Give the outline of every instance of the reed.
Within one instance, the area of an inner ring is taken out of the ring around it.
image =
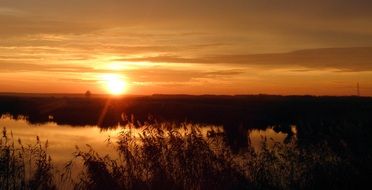
[[[9,135],[5,127],[3,127],[0,145],[0,189],[8,190],[9,189],[56,189],[56,186],[54,182],[54,169],[51,158],[47,153],[48,141],[43,145],[38,137],[36,137],[36,144],[24,146],[19,138],[16,142],[11,131]]]
[[[117,156],[101,155],[88,145],[88,150],[82,150],[77,147],[73,158],[66,164],[65,171],[60,173],[53,167],[52,160],[47,152],[48,142],[43,144],[37,136],[35,144],[24,146],[19,139],[16,143],[12,134],[3,129],[0,147],[0,189],[94,189],[214,189],[320,189],[327,188],[332,189],[339,188],[343,189],[355,187],[360,177],[366,174],[351,155],[347,157],[334,151],[328,143],[322,141],[305,146],[299,146],[298,142],[292,141],[287,144],[279,143],[269,143],[270,139],[263,139],[260,151],[255,151],[252,146],[240,152],[231,151],[223,135],[210,135],[222,133],[212,128],[205,134],[200,125],[184,123],[179,124],[150,122],[152,123],[129,123],[126,128],[122,130],[116,142],[108,139],[116,149]],[[71,177],[71,169],[82,160],[83,166],[77,177]],[[369,164],[364,166],[369,169]],[[369,160],[369,156],[365,160]]]

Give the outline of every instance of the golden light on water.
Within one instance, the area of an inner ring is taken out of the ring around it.
[[[116,95],[120,95],[124,94],[127,90],[127,84],[123,77],[124,76],[122,76],[118,74],[104,74],[106,75],[102,75],[102,81],[103,83],[105,88],[109,94]]]

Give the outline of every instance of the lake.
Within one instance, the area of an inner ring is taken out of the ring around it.
[[[320,189],[318,187],[359,189],[370,181],[372,150],[372,98],[360,97],[266,96],[187,96],[179,95],[171,96],[156,95],[152,96],[112,98],[100,97],[45,96],[41,97],[29,96],[0,96],[0,128],[6,127],[9,138],[12,132],[15,142],[20,138],[23,145],[35,144],[37,135],[43,145],[48,139],[48,148],[45,154],[44,149],[37,148],[25,153],[4,143],[6,139],[2,138],[0,161],[0,182],[9,182],[21,188],[23,184],[32,184],[32,180],[40,180],[36,184],[45,184],[49,187],[56,186],[60,189],[99,187],[94,185],[104,185],[98,189],[145,189],[149,187],[161,189],[167,188],[180,189],[211,187],[219,186],[223,189]],[[74,181],[59,181],[59,172],[72,158],[75,163],[71,169]],[[31,154],[33,159],[31,170],[24,167]],[[53,161],[48,162],[45,155],[50,155]],[[7,186],[0,183],[0,189]]]
[[[115,151],[113,151],[115,147],[113,144],[109,145],[107,141],[110,137],[111,142],[115,142],[119,133],[123,130],[128,130],[128,127],[119,125],[115,128],[103,129],[97,126],[81,126],[59,125],[51,121],[41,124],[30,124],[25,117],[20,117],[16,119],[8,115],[3,115],[0,119],[0,127],[6,127],[7,131],[12,133],[15,140],[21,139],[23,145],[35,144],[37,135],[44,144],[48,140],[48,152],[57,166],[62,166],[73,157],[73,153],[76,149],[76,145],[81,149],[88,149],[87,145],[94,147],[94,150],[101,154],[108,154],[112,155]],[[268,127],[266,130],[255,129],[251,129],[246,134],[252,147],[257,151],[259,151],[262,142],[264,138],[268,138],[271,145],[274,142],[283,143],[288,136],[288,134],[281,132],[276,132],[272,127]],[[223,132],[223,126],[204,125],[201,129],[203,135],[206,136],[210,128]],[[134,129],[134,133],[142,133],[141,129]],[[293,130],[295,130],[295,126],[293,126]]]

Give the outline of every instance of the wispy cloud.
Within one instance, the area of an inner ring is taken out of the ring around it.
[[[86,72],[95,72],[98,71],[92,68],[74,65],[70,65],[62,64],[64,65],[54,64],[34,64],[28,63],[12,62],[1,60],[0,61],[0,72],[23,72],[27,71],[27,72],[31,71],[46,72],[79,72],[77,73]]]
[[[0,7],[0,15],[16,16],[22,16],[26,14],[26,12],[22,11],[21,10],[7,7]]]
[[[310,69],[336,69],[342,71],[372,71],[372,47],[357,47],[355,48],[326,48],[320,49],[300,50],[287,53],[257,54],[233,55],[220,55],[190,58],[174,56],[164,55],[149,57],[127,59],[123,59],[123,61],[142,61],[155,62],[178,63],[188,63],[211,64],[235,64],[245,66],[253,66],[275,68],[302,67]]]

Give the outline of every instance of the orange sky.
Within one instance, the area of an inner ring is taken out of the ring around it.
[[[138,0],[134,1],[124,0],[63,0],[0,0],[0,92],[15,92],[82,93],[89,89],[94,93],[108,93],[103,76],[112,75],[118,76],[127,84],[126,93],[132,94],[174,93],[193,94],[255,94],[259,93],[276,94],[351,95],[356,94],[356,83],[359,82],[362,95],[372,96],[372,2],[368,0],[314,0],[310,1],[294,0],[237,0],[231,1],[213,0]]]

